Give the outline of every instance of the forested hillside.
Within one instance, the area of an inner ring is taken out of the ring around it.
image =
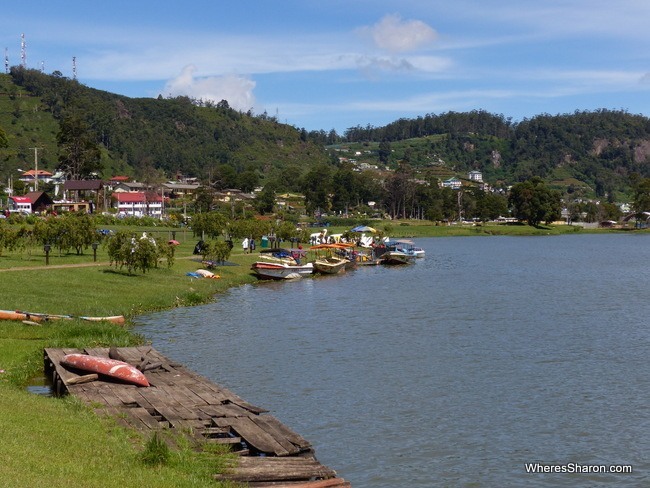
[[[592,112],[576,112],[572,114],[552,115],[544,114],[515,123],[501,115],[496,115],[481,111],[428,115],[414,119],[401,119],[383,127],[354,127],[346,131],[346,140],[360,146],[374,147],[378,156],[387,151],[393,154],[392,161],[401,160],[408,162],[412,167],[443,167],[461,175],[473,169],[482,171],[485,180],[493,184],[501,182],[508,185],[538,175],[561,189],[581,187],[599,197],[628,193],[630,186],[630,177],[636,174],[645,177],[650,176],[650,118],[621,111],[599,110]]]
[[[9,75],[3,75],[0,84],[0,125],[9,136],[10,147],[4,150],[3,162],[10,166],[23,165],[32,160],[29,147],[37,145],[47,149],[42,151],[43,165],[51,171],[58,165],[57,135],[63,124],[69,124],[74,130],[85,129],[102,150],[102,164],[95,170],[106,177],[116,173],[133,175],[143,180],[154,175],[170,178],[178,173],[211,181],[215,186],[228,187],[252,186],[258,179],[275,172],[300,172],[302,167],[324,162],[327,157],[323,147],[309,141],[294,127],[279,123],[266,115],[244,114],[230,108],[225,100],[218,104],[204,103],[184,97],[164,99],[130,98],[92,89],[60,76],[14,67]]]

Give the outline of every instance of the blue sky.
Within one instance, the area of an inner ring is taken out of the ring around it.
[[[61,2],[27,0],[3,5],[0,15],[0,48],[5,49],[11,66],[21,64],[21,35],[25,34],[27,67],[72,76],[72,57],[76,57],[77,79],[87,86],[132,97],[147,97],[187,95],[198,99],[227,100],[234,109],[277,116],[280,121],[311,130],[344,130],[357,125],[381,126],[398,119],[454,111],[486,110],[518,121],[543,113],[570,113],[576,110],[623,109],[635,114],[650,115],[650,0],[456,0],[445,2],[430,0],[320,0],[187,1],[113,0],[107,2],[68,0]]]

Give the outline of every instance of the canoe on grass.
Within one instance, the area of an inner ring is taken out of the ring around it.
[[[66,320],[79,319],[89,321],[106,321],[120,325],[124,324],[125,320],[123,315],[98,317],[82,316],[60,315],[55,314],[39,313],[22,311],[0,310],[0,320],[12,320],[21,321],[25,320],[39,322],[54,320],[68,319]]]
[[[125,362],[105,357],[88,355],[87,354],[66,354],[61,361],[61,364],[66,367],[87,372],[95,373],[103,375],[140,386],[148,387],[150,385],[147,379],[143,373],[133,366]]]

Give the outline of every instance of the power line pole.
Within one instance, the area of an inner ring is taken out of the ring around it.
[[[25,37],[24,33],[22,34],[21,35],[21,64],[23,68],[26,68],[26,44]]]
[[[33,149],[35,153],[34,161],[35,167],[34,172],[35,170],[35,191],[38,191],[38,180],[39,176],[38,171],[38,150],[44,148],[38,147],[32,147],[28,149]]]

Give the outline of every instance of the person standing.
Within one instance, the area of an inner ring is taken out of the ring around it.
[[[249,240],[246,236],[242,242],[242,246],[244,253],[248,253],[249,249]]]

